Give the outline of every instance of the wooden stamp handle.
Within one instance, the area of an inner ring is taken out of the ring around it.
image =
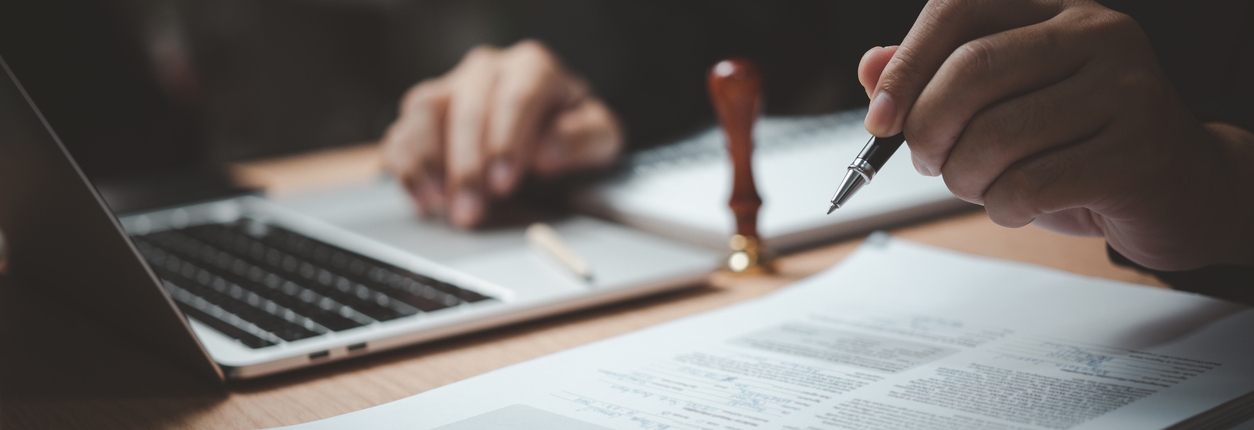
[[[733,165],[733,189],[729,204],[736,217],[738,235],[757,238],[757,216],[762,200],[757,192],[753,176],[751,163],[753,147],[752,130],[761,108],[761,77],[756,67],[748,59],[734,58],[719,62],[710,71],[708,77],[709,92],[720,122],[728,138],[728,149]]]

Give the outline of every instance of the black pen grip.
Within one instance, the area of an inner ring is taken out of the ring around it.
[[[893,154],[905,141],[904,134],[900,134],[885,138],[875,137],[862,151],[858,157],[867,162],[878,172]]]

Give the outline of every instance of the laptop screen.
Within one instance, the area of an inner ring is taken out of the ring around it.
[[[138,53],[126,46],[107,2],[51,0],[35,2],[7,2],[0,13],[0,51],[48,120],[88,174],[94,177],[193,163],[198,152],[190,123],[171,109],[138,60]]]

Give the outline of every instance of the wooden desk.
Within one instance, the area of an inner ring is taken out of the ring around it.
[[[781,258],[781,274],[769,277],[741,278],[713,275],[708,286],[593,309],[263,379],[215,387],[191,381],[176,368],[130,346],[125,339],[71,315],[12,281],[0,276],[0,430],[35,428],[73,429],[148,428],[253,428],[296,424],[354,411],[402,398],[515,363],[678,318],[764,295],[840,261],[861,242],[851,240]],[[1156,279],[1109,264],[1102,239],[1061,236],[1035,228],[1007,229],[992,224],[982,212],[974,212],[891,230],[899,237],[952,250],[1026,262],[1094,276],[1160,286]],[[241,171],[254,183],[268,182],[285,191],[292,190],[291,180],[270,177],[256,167],[280,170],[298,165],[321,166],[334,157],[337,173],[354,177],[369,173],[377,156],[371,147],[359,148],[303,158],[300,162],[272,161],[244,167]],[[294,169],[306,176],[309,168]],[[319,175],[316,182],[328,181],[324,175]]]

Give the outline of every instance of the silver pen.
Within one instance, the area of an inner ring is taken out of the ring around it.
[[[849,167],[836,192],[830,201],[831,205],[827,213],[831,213],[836,209],[845,205],[849,198],[857,191],[870,182],[891,156],[901,145],[905,141],[904,134],[899,134],[886,138],[872,137]]]

